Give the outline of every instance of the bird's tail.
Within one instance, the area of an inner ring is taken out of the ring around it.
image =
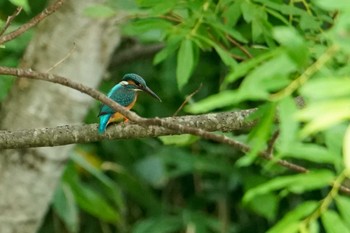
[[[98,132],[99,134],[103,134],[105,131],[108,124],[108,122],[111,116],[111,114],[104,114],[106,115],[101,115],[100,118],[100,120],[98,128]]]

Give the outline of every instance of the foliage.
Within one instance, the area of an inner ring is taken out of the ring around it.
[[[148,84],[164,99],[162,105],[148,101],[147,97],[141,98],[134,110],[145,116],[171,116],[183,101],[184,97],[203,85],[198,94],[191,98],[184,111],[195,114],[205,112],[258,107],[259,111],[252,118],[260,119],[255,128],[249,132],[233,132],[226,135],[251,145],[252,151],[246,156],[227,146],[201,140],[188,135],[184,138],[174,137],[164,137],[159,140],[149,139],[100,142],[92,145],[78,145],[72,153],[72,158],[53,199],[53,206],[44,223],[41,232],[250,232],[350,232],[349,216],[350,198],[339,193],[339,184],[348,182],[350,161],[349,138],[349,104],[350,10],[348,0],[320,0],[316,1],[296,0],[285,1],[281,0],[184,0],[165,1],[143,0],[129,1],[109,1],[102,5],[94,5],[84,11],[85,15],[91,17],[111,17],[119,12],[128,13],[127,20],[120,25],[125,36],[133,37],[145,44],[157,42],[164,43],[164,47],[152,60],[148,59],[118,67],[118,71],[112,70],[113,78],[100,87],[106,92],[127,71],[132,70],[148,78]],[[296,174],[271,162],[262,161],[256,153],[267,148],[270,138],[278,129],[280,134],[274,146],[274,159],[286,159],[301,164],[311,170],[306,174]],[[96,122],[97,104],[87,118],[87,122]],[[301,106],[295,100],[296,95],[304,98],[305,106]],[[1,52],[11,52],[11,43],[7,45]],[[25,41],[16,41],[20,46],[25,47]],[[16,65],[17,54],[11,62]],[[3,55],[1,64],[7,64]]]

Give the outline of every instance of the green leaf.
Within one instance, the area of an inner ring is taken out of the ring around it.
[[[329,129],[324,132],[325,136],[325,141],[327,148],[329,148],[333,153],[337,154],[341,154],[342,152],[343,147],[343,143],[342,139],[344,138],[345,132],[348,127],[347,123],[344,123],[336,127],[333,127]]]
[[[265,61],[279,54],[280,54],[281,50],[277,49],[273,49],[252,58],[248,60],[242,62],[235,66],[233,70],[226,76],[221,88],[221,89],[225,88],[228,84],[233,82],[243,77],[250,71],[255,68],[260,64]]]
[[[95,190],[88,186],[81,183],[70,183],[71,187],[74,194],[77,202],[82,209],[94,216],[102,220],[107,222],[114,223],[120,221],[120,215],[115,208],[108,203],[104,197]]]
[[[246,76],[241,85],[239,89],[240,93],[245,99],[260,100],[264,100],[268,98],[271,92],[274,92],[289,84],[289,75],[297,70],[295,63],[285,54],[281,54],[280,56],[277,56],[264,63],[256,68]]]
[[[211,20],[207,22],[212,27],[219,30],[225,34],[225,35],[227,34],[231,36],[235,39],[239,41],[240,42],[244,43],[248,43],[247,39],[238,31],[231,27],[229,27],[221,22],[217,20]]]
[[[326,232],[333,233],[350,233],[350,229],[349,229],[341,218],[338,213],[332,210],[328,210],[322,214],[321,217],[322,222],[325,228]]]
[[[147,19],[138,20],[128,24],[124,25],[122,25],[122,31],[124,35],[134,36],[138,38],[138,40],[140,40],[145,43],[150,42],[154,43],[156,41],[161,41],[165,40],[165,36],[169,33],[168,32],[173,26],[170,22],[160,18],[145,18]],[[170,37],[172,37],[179,36],[177,35],[173,36]],[[180,37],[183,38],[183,36]]]
[[[350,199],[347,197],[345,197],[338,195],[335,197],[335,201],[337,208],[339,211],[342,218],[342,219],[347,226],[348,229],[350,229],[350,217],[349,219],[350,213]]]
[[[343,141],[344,147],[343,156],[345,168],[350,171],[350,125],[349,125],[345,133],[344,139]]]
[[[302,174],[294,175],[275,178],[265,183],[248,190],[244,196],[243,199],[244,202],[249,202],[257,196],[272,192],[277,190],[284,189],[297,193],[301,193],[306,191],[324,187],[329,185],[333,181],[334,177],[333,173],[327,170],[320,170]]]
[[[70,158],[77,164],[86,170],[87,172],[95,177],[101,182],[105,185],[113,189],[114,187],[115,189],[115,185],[112,179],[107,176],[100,170],[89,163],[85,158],[81,156],[77,153],[73,152]]]
[[[84,15],[95,18],[108,18],[114,16],[116,13],[116,11],[112,8],[106,5],[98,4],[91,6],[85,8],[83,14],[84,12]]]
[[[299,225],[299,221],[304,218],[308,216],[318,207],[319,203],[315,201],[306,201],[306,202],[299,204],[294,210],[290,211],[275,225],[266,232],[269,233],[280,233],[295,232],[299,232],[295,230],[297,230]]]
[[[330,98],[349,97],[350,97],[350,78],[348,77],[338,77],[340,78],[332,77],[327,77],[323,78],[319,78],[313,79],[308,82],[304,85],[302,86],[301,91],[302,96],[309,100],[325,100]],[[314,91],[317,90],[319,91]]]
[[[216,52],[217,52],[224,64],[230,67],[234,68],[237,64],[237,63],[233,58],[230,53],[230,52],[224,49],[219,45],[215,42],[207,37],[200,35],[197,34],[196,37],[197,38],[202,41],[214,48]]]
[[[79,206],[79,207],[97,218],[107,222],[115,223],[120,221],[120,217],[119,213],[114,206],[106,201],[106,197],[102,195],[90,186],[81,183],[79,179],[78,172],[77,174],[76,168],[73,163],[69,163],[63,176],[62,179],[65,184],[69,185],[71,191],[74,195],[74,199]],[[112,196],[116,191],[111,193]]]
[[[181,214],[182,214],[183,224],[188,227],[186,228],[191,232],[199,233],[220,232],[222,228],[222,226],[218,220],[211,216],[200,211],[189,210],[185,209]],[[236,231],[231,228],[229,228],[227,232],[234,232]]]
[[[181,90],[188,81],[192,72],[193,68],[194,60],[194,54],[192,41],[189,39],[185,39],[181,44],[178,53],[177,60],[177,64],[176,75],[179,89]]]
[[[298,16],[307,15],[308,13],[304,10],[300,8],[296,7],[296,5],[290,4],[285,4],[272,1],[268,0],[254,0],[254,2],[258,2],[269,8],[270,8],[289,16],[290,15]]]
[[[275,118],[276,104],[274,103],[267,103],[259,108],[254,114],[261,116],[257,124],[249,134],[248,139],[251,147],[251,151],[245,156],[239,159],[236,163],[237,166],[248,166],[253,162],[256,157],[258,152],[262,150],[266,145],[267,140],[268,140],[272,130],[273,123]]]
[[[350,39],[350,33],[349,29],[350,27],[350,23],[348,19],[350,14],[350,8],[348,3],[348,9],[347,7],[348,12],[343,14],[339,14],[337,18],[337,22],[328,33],[329,37],[332,41],[332,43],[338,46],[339,46],[338,52],[339,51],[346,52],[348,55],[350,52],[350,46],[348,42]],[[341,8],[343,9],[341,10],[345,9],[347,8]]]
[[[248,23],[253,22],[251,21],[255,18],[256,8],[256,7],[252,2],[248,1],[243,1],[240,5],[242,14],[245,21]]]
[[[272,10],[274,9],[267,8],[266,11],[268,14],[278,19],[286,25],[289,25],[289,21],[277,10]]]
[[[293,60],[299,67],[302,67],[307,63],[309,54],[307,45],[305,41],[304,40],[294,28],[290,27],[275,27],[273,33],[275,39],[287,49],[289,55]]]
[[[213,95],[210,96],[196,103],[189,105],[187,105],[184,109],[185,111],[190,112],[194,114],[206,112],[221,108],[227,106],[231,106],[238,102],[240,100],[240,96],[237,91],[221,91],[220,93]]]
[[[155,6],[151,8],[154,15],[163,15],[174,9],[178,3],[177,1],[157,1]]]
[[[315,17],[313,15],[307,14],[303,14],[300,19],[300,26],[303,31],[312,30],[321,30],[322,24],[323,21],[319,20]],[[329,19],[330,23],[332,20],[333,19]]]
[[[345,120],[349,119],[350,114],[350,110],[349,105],[350,98],[337,98],[339,99],[320,101],[315,103],[311,103],[304,108],[297,112],[296,116],[298,120],[307,122],[306,126],[305,126],[301,132],[302,136],[306,136],[313,133],[323,130],[340,123]]]
[[[350,10],[350,6],[348,1],[346,0],[339,0],[335,1],[331,0],[313,0],[314,4],[326,10],[334,11],[335,10]]]
[[[223,13],[223,17],[225,18],[227,26],[231,28],[235,26],[242,14],[241,12],[240,5],[242,4],[241,1],[235,0],[232,4],[231,0],[230,3],[227,7]]]
[[[297,134],[299,126],[299,125],[295,118],[294,119],[294,115],[297,110],[296,104],[293,98],[289,96],[280,101],[280,102],[278,106],[279,110],[280,128],[280,133],[279,137],[278,150],[281,151],[290,151],[288,150],[292,148],[289,145],[294,143],[297,139]]]
[[[257,41],[261,40],[264,35],[265,37],[264,39],[266,40],[267,44],[269,44],[268,37],[271,34],[269,26],[271,27],[269,24],[268,20],[267,22],[268,17],[267,12],[260,7],[257,7],[256,5],[254,12],[254,17],[252,21],[252,39],[253,41]],[[271,44],[270,47],[272,47]]]
[[[30,6],[28,0],[10,0],[11,3],[17,6],[22,7],[25,11],[29,13],[31,11]]]
[[[182,219],[176,216],[161,216],[159,217],[150,218],[140,221],[138,221],[134,226],[131,232],[134,233],[167,233],[178,232],[182,227],[183,226]]]
[[[70,158],[77,164],[83,168],[90,174],[103,184],[108,194],[109,192],[111,199],[112,200],[113,200],[116,205],[121,209],[123,208],[124,202],[123,204],[121,193],[118,188],[115,182],[109,177],[103,173],[103,171],[91,165],[86,159],[75,152],[73,152]]]
[[[175,52],[178,48],[183,38],[182,36],[174,35],[176,36],[171,36],[167,41],[164,48],[155,55],[153,62],[154,64],[158,64],[165,59],[175,53]]]
[[[292,61],[286,56],[282,54],[281,56],[276,57],[254,69],[243,81],[238,91],[237,90],[231,91],[222,91],[218,94],[212,95],[194,104],[186,106],[185,110],[192,113],[200,113],[228,106],[232,106],[237,103],[246,99],[256,100],[267,99],[269,96],[270,92],[275,91],[282,87],[286,86],[289,82],[288,75],[297,69]]]
[[[344,163],[342,154],[343,152],[343,140],[345,133],[347,127],[348,127],[346,123],[344,123],[340,125],[329,129],[324,132],[325,138],[325,143],[327,148],[333,155],[333,163],[338,173],[342,172],[344,168]]]
[[[221,59],[224,63],[226,65],[230,67],[235,67],[237,64],[238,63],[234,60],[229,52],[219,46],[216,46],[215,44],[214,48],[216,52],[217,52]]]
[[[328,163],[333,164],[335,160],[336,162],[335,154],[333,153],[325,147],[324,146],[312,143],[301,143],[295,142],[288,145],[285,149],[283,153],[286,153],[282,156],[287,157],[293,157],[291,158],[306,160],[317,163]]]
[[[53,207],[58,216],[59,216],[66,226],[69,231],[69,232],[74,233],[78,232],[79,228],[79,212],[75,202],[74,196],[72,191],[68,185],[64,183],[61,183],[57,188],[54,195],[53,200]]]
[[[279,198],[275,194],[269,193],[267,194],[261,195],[253,199],[248,203],[248,207],[258,214],[264,217],[268,220],[270,221],[274,221],[275,220],[278,208],[278,202]]]
[[[159,30],[163,31],[163,33],[172,28],[172,24],[169,22],[163,19],[159,18],[145,18],[147,19],[138,20],[127,25],[128,26],[123,27],[123,32],[129,35],[139,36],[140,32],[145,33],[154,30]],[[174,35],[169,38],[176,38],[177,36],[178,35]],[[162,38],[157,38],[158,40]],[[180,37],[183,38],[183,36]]]

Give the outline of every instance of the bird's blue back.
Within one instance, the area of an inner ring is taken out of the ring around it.
[[[129,106],[135,99],[136,97],[136,92],[131,89],[118,83],[118,84],[114,86],[108,94],[107,96],[116,102],[125,107]],[[99,115],[100,116],[102,115],[115,113],[116,111],[106,105],[103,105],[101,108]]]

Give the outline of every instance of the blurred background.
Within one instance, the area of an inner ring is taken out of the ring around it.
[[[270,96],[285,88],[333,45],[341,46],[336,57],[317,77],[348,74],[349,49],[337,36],[347,23],[334,25],[337,14],[350,16],[349,10],[339,11],[340,4],[333,6],[327,0],[315,5],[313,1],[251,0],[178,0],[174,1],[130,0],[111,0],[93,4],[84,10],[84,16],[98,20],[123,15],[115,24],[121,31],[121,44],[114,52],[99,88],[105,94],[127,73],[137,73],[145,79],[149,87],[162,99],[160,103],[142,92],[132,110],[144,117],[171,117],[191,93],[198,91],[177,115],[246,109],[263,106],[256,117],[263,117],[255,130],[225,133],[230,137],[247,143],[257,150],[247,159],[241,159],[243,154],[229,146],[208,141],[187,135],[151,138],[116,140],[105,140],[89,144],[75,145],[39,232],[68,233],[111,233],[115,232],[156,233],[184,232],[189,233],[230,232],[298,232],[298,227],[290,224],[301,224],[317,207],[330,190],[327,184],[344,169],[341,143],[347,124],[342,120],[336,119],[336,124],[318,125],[312,129],[307,129],[306,136],[299,137],[306,124],[326,110],[311,110],[310,117],[297,120],[290,116],[298,111],[292,99],[301,94],[312,104],[319,86],[314,86],[274,99]],[[255,152],[263,149],[278,127],[281,128],[281,141],[276,153],[279,158],[287,158],[318,171],[306,177],[257,158]],[[35,31],[30,31],[17,39],[6,44],[6,49],[0,49],[0,64],[4,66],[18,66],[25,49]],[[0,3],[0,16],[3,20],[15,10],[15,4],[27,4],[29,10],[18,16],[12,26],[21,25],[44,8],[48,1],[2,1]],[[312,221],[308,232],[329,232],[331,224],[325,216],[322,223],[318,219]],[[0,80],[0,100],[4,100],[16,79],[3,76]],[[97,123],[100,104],[96,101],[89,108],[85,123]],[[349,221],[344,218],[346,210],[334,205],[330,209],[350,230]],[[348,197],[339,196],[338,205],[349,206],[350,202]],[[276,109],[281,111],[282,118],[279,126],[274,121]],[[263,187],[252,192],[247,196],[248,191],[256,187]],[[345,85],[346,80],[341,80],[337,88]],[[347,30],[343,39],[350,38]],[[344,97],[349,98],[345,90]]]

